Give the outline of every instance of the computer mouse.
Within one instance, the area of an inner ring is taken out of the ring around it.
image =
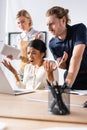
[[[87,102],[86,100],[83,104],[83,107],[87,108]]]

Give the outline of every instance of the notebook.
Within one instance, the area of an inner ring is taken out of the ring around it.
[[[4,70],[3,72],[3,70],[0,66],[0,84],[1,82],[0,87],[0,93],[6,94],[17,95],[29,93],[35,92],[35,90],[22,89],[17,87],[15,81],[14,79],[14,83],[12,79],[11,82],[9,82],[9,78],[7,77],[9,77],[7,73],[7,76]],[[12,77],[11,74],[10,76]]]
[[[1,54],[6,56],[11,55],[12,55],[14,59],[18,59],[20,55],[20,50],[16,48],[6,44],[3,44],[0,48],[0,52]]]

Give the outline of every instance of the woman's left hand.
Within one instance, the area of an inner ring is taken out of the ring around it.
[[[57,68],[56,62],[54,66],[53,63],[51,61],[47,60],[46,60],[44,62],[44,68],[46,72],[48,81],[54,81],[53,70],[54,72]]]

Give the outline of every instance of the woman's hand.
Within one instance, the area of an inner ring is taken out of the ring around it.
[[[52,62],[48,60],[45,60],[44,63],[44,68],[46,72],[48,81],[50,82],[54,81],[53,70],[54,72],[57,68],[56,61],[55,64]]]
[[[24,63],[29,62],[28,58],[23,56],[20,56],[20,60],[21,58],[22,62],[26,62]]]
[[[19,79],[16,69],[9,63],[11,62],[8,62],[4,59],[2,62],[3,65],[9,70],[13,73],[17,81],[20,81],[20,77]]]
[[[7,55],[7,59],[8,57],[11,61],[12,60],[14,59],[13,56],[14,55]]]
[[[37,35],[36,33],[35,39],[41,39],[42,35],[43,34],[38,33]]]
[[[15,69],[10,63],[11,62],[8,62],[4,59],[2,62],[4,66],[8,69],[13,73],[15,73],[16,70]]]

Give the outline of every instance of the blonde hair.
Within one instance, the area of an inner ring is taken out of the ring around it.
[[[66,23],[72,22],[71,21],[68,15],[69,11],[68,9],[64,9],[64,8],[57,6],[55,6],[47,10],[46,15],[47,17],[51,15],[56,15],[56,17],[60,19],[64,16],[66,17]]]
[[[23,9],[19,11],[18,12],[16,16],[16,19],[22,16],[23,16],[29,19],[30,21],[30,26],[34,25],[33,24],[33,22],[31,16],[28,12],[29,11]]]

